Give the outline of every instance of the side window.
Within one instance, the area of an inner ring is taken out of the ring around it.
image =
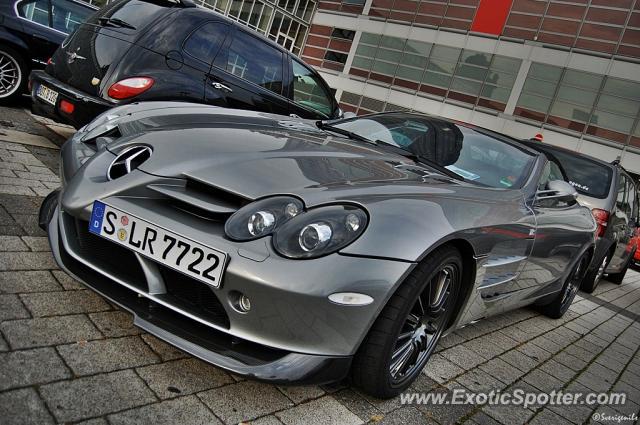
[[[635,218],[637,214],[637,209],[636,211],[637,203],[637,198],[636,200],[637,195],[636,188],[632,180],[627,178],[627,186],[628,184],[627,193],[628,193],[627,200],[627,207],[629,211],[628,216],[631,219]]]
[[[547,184],[554,178],[551,178],[552,171],[551,170],[551,166],[552,162],[549,161],[545,166],[542,172],[542,174],[539,181],[538,188],[539,192],[547,189]]]
[[[283,54],[275,48],[241,30],[236,30],[233,40],[226,55],[220,55],[216,58],[215,65],[238,77],[258,85],[278,94],[282,94],[283,66]]]
[[[190,55],[206,63],[211,64],[225,39],[228,31],[228,26],[219,22],[210,22],[200,27],[190,34],[185,41],[183,46],[183,50]]]
[[[51,11],[52,15],[52,27],[57,30],[68,34],[74,31],[93,11],[90,9],[66,0],[51,0],[52,7]]]
[[[45,26],[49,26],[49,0],[32,0],[23,2],[18,5],[18,14],[22,17],[31,21]]]
[[[317,111],[328,117],[332,115],[332,100],[330,96],[323,87],[318,78],[314,73],[305,66],[294,60],[292,61],[293,79],[293,101],[298,104]]]
[[[565,178],[562,173],[561,169],[557,163],[553,161],[550,161],[550,173],[549,180],[560,180],[564,181],[566,179]]]
[[[625,212],[625,200],[627,196],[627,179],[624,174],[620,174],[620,180],[618,183],[618,196],[616,200],[616,206],[620,212]]]

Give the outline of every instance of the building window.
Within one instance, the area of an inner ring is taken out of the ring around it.
[[[507,57],[441,45],[435,45],[421,41],[363,33],[352,64],[352,74],[443,97],[448,97],[461,101],[503,111],[505,108],[522,61]]]
[[[333,51],[328,50],[325,54],[324,59],[330,61],[345,64],[347,59],[348,55],[344,53]]]
[[[355,35],[355,31],[338,28],[334,28],[331,33],[331,37],[336,38],[352,41]]]
[[[351,5],[364,6],[366,2],[366,0],[342,0],[342,4]]]

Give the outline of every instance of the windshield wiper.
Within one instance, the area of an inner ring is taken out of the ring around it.
[[[374,145],[378,144],[371,140],[356,133],[336,127],[330,124],[328,124],[323,121],[317,121],[316,126],[321,129],[331,131],[347,137],[350,139],[359,141]]]
[[[114,18],[102,17],[98,19],[99,23],[103,26],[119,27],[123,28],[127,28],[132,30],[136,30],[136,27],[121,19],[117,18]]]

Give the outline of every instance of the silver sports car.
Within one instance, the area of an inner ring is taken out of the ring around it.
[[[576,204],[576,191],[564,181],[561,170],[544,156],[503,135],[455,121],[411,113],[386,113],[326,122],[313,122],[282,116],[180,103],[146,103],[114,108],[80,130],[62,147],[61,175],[63,187],[44,201],[40,221],[47,228],[54,256],[61,267],[100,294],[134,314],[136,325],[185,351],[232,372],[276,383],[324,383],[349,377],[352,383],[373,396],[390,397],[404,390],[417,377],[442,334],[483,318],[533,303],[550,317],[561,317],[572,301],[593,253],[595,222],[589,210]]]

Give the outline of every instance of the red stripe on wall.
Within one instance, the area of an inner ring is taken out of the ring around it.
[[[511,7],[513,0],[481,0],[472,25],[471,30],[477,32],[497,35],[501,34]]]

